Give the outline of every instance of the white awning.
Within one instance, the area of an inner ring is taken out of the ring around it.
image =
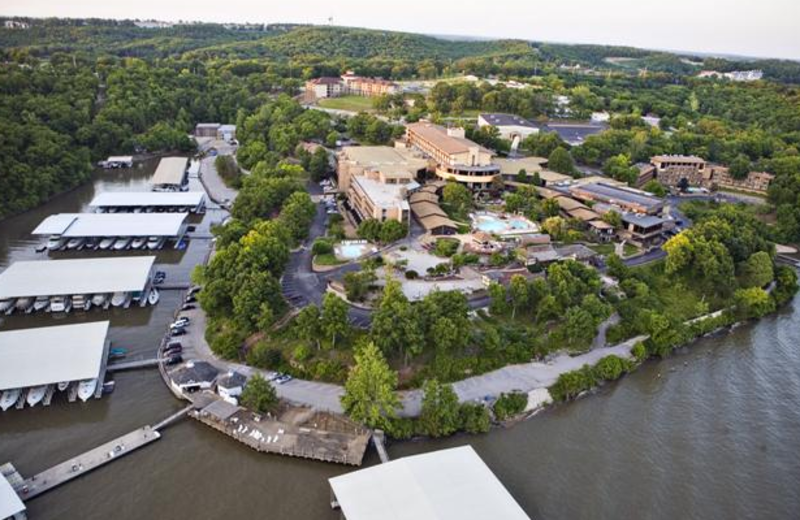
[[[198,207],[204,200],[206,195],[202,192],[104,192],[97,195],[88,206],[92,207]]]
[[[345,517],[351,520],[531,520],[473,449],[469,445],[425,454],[407,457],[330,479],[330,484]]]
[[[136,257],[34,261],[16,262],[0,274],[0,299],[30,297],[143,291],[146,286],[155,260],[155,256],[140,256]]]
[[[43,385],[97,378],[100,370],[109,325],[108,321],[0,332],[0,391],[8,389],[19,389]]]
[[[48,217],[31,233],[35,235],[60,235],[67,238],[76,237],[86,238],[93,237],[176,237],[183,233],[187,213],[146,213],[142,214],[130,213],[85,213],[81,214],[59,214]]]

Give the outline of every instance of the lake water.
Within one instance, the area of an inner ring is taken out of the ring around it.
[[[654,519],[800,519],[800,299],[796,301],[780,313],[721,337],[701,340],[667,360],[647,363],[639,371],[583,400],[553,409],[515,427],[481,436],[459,436],[445,440],[394,444],[388,448],[392,458],[470,443],[533,519],[598,519],[621,518]],[[329,509],[328,478],[351,470],[345,467],[259,454],[189,419],[167,429],[159,442],[30,502],[29,517],[36,520],[64,519],[288,519],[335,520],[339,515]],[[161,419],[183,406],[171,396],[154,369],[118,374],[115,394],[84,404],[62,403],[0,414],[0,463],[11,460],[24,475],[31,475],[112,438]],[[25,215],[0,223],[0,269],[17,260],[44,258],[32,250],[39,242],[28,234],[42,218],[52,213],[82,210],[97,191],[145,188],[153,163],[132,173],[99,174],[94,182]],[[111,318],[111,339],[135,356],[152,354],[178,302],[178,294],[166,291],[157,307],[69,316],[58,323]],[[207,243],[194,240],[186,251],[159,251],[159,262],[173,282],[187,279],[191,267],[202,260]],[[55,324],[52,315],[9,317],[0,322],[2,330]],[[212,210],[203,219],[201,229],[222,216]],[[370,451],[364,464],[377,464],[377,457]]]

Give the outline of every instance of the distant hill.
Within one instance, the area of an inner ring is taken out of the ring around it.
[[[94,19],[40,19],[16,18],[31,25],[26,29],[11,29],[0,27],[0,49],[6,52],[22,48],[33,55],[45,57],[57,52],[79,52],[94,55],[108,54],[123,57],[159,58],[178,57],[293,60],[299,57],[322,59],[373,60],[378,59],[411,61],[432,60],[451,62],[464,59],[513,62],[515,66],[504,70],[510,73],[540,69],[542,65],[566,65],[634,73],[638,70],[693,76],[701,68],[725,71],[758,68],[764,70],[766,79],[800,84],[800,63],[786,60],[732,60],[687,53],[676,53],[617,46],[560,44],[517,40],[496,40],[451,36],[435,36],[359,28],[281,24],[240,28],[216,24],[180,24],[164,28],[138,28],[132,20],[119,21]],[[531,65],[527,69],[519,64]]]

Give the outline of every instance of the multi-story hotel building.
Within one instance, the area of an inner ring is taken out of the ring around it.
[[[671,155],[652,156],[651,163],[655,168],[655,177],[663,184],[669,186],[677,186],[680,181],[685,178],[690,186],[702,186],[706,184],[710,178],[710,171],[705,160],[699,157],[693,156]]]
[[[339,153],[337,170],[339,190],[346,194],[351,207],[360,219],[395,220],[408,223],[410,207],[407,200],[409,193],[419,187],[416,179],[419,172],[427,169],[428,161],[409,150],[380,146],[373,147],[346,147]]]
[[[305,87],[306,93],[316,98],[329,98],[347,95],[354,95],[368,97],[375,97],[383,95],[393,94],[398,91],[398,87],[396,83],[379,78],[369,78],[357,76],[350,71],[340,77],[323,77],[314,79],[307,81]]]
[[[473,189],[485,189],[489,187],[494,179],[500,175],[500,167],[493,162],[494,153],[465,137],[464,128],[447,128],[427,122],[419,122],[406,125],[406,145],[413,149],[419,150],[429,157],[436,165],[435,173],[440,178],[446,180],[454,180]]]

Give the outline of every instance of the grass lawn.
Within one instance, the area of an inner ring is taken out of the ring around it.
[[[346,262],[336,258],[334,254],[330,253],[326,254],[316,255],[313,262],[317,265],[328,266],[332,266],[344,264]]]
[[[326,108],[359,112],[374,112],[373,101],[371,97],[353,96],[344,96],[336,98],[328,98],[319,100],[319,106]]]

